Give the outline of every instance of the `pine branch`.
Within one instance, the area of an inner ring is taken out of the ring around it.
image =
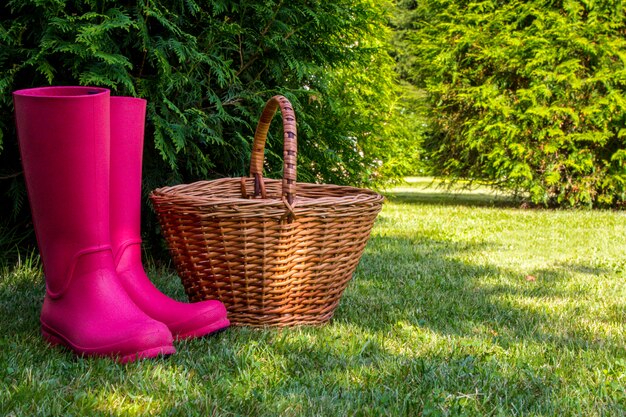
[[[0,176],[0,180],[5,180],[15,178],[20,176],[23,175],[23,171],[22,171],[2,176]]]

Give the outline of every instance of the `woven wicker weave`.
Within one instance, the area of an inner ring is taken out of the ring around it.
[[[267,102],[255,134],[251,162],[251,178],[228,178],[162,188],[153,191],[151,197],[176,267],[190,300],[220,299],[226,306],[232,324],[254,326],[283,326],[324,323],[331,318],[364,250],[374,221],[382,206],[383,197],[373,191],[350,187],[296,182],[296,120],[290,104],[284,97],[276,96]],[[284,180],[263,179],[262,174],[265,142],[270,123],[279,106],[283,115],[284,137]]]

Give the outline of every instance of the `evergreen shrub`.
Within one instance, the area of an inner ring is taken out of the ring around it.
[[[398,42],[403,45],[398,68],[404,78],[428,92],[430,113],[429,122],[430,134],[424,145],[437,174],[455,179],[468,179],[492,184],[528,197],[532,202],[548,206],[624,207],[626,199],[626,12],[623,2],[615,0],[599,2],[584,0],[542,1],[476,1],[427,0],[399,2],[401,10],[396,20]]]
[[[291,1],[215,0],[9,0],[0,5],[0,214],[12,224],[29,218],[13,123],[11,91],[32,86],[81,84],[109,87],[114,95],[131,95],[148,99],[146,139],[144,154],[144,196],[155,187],[218,177],[247,175],[252,134],[265,101],[275,94],[284,94],[294,103],[299,125],[299,181],[370,185],[399,177],[403,173],[392,164],[382,164],[394,150],[389,139],[397,133],[392,122],[395,89],[393,63],[387,51],[388,31],[386,24],[391,4],[386,0]],[[276,122],[268,140],[267,176],[280,178],[282,166],[282,130]],[[149,223],[150,234],[156,225]]]

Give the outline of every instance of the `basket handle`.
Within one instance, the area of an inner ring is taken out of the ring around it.
[[[295,114],[291,104],[284,96],[276,95],[267,102],[261,116],[255,132],[250,165],[250,176],[254,178],[255,196],[262,195],[262,198],[266,198],[262,174],[263,172],[264,152],[267,135],[272,120],[279,106],[282,114],[284,137],[283,158],[284,162],[283,169],[282,194],[291,206],[295,197],[296,187],[297,134]]]

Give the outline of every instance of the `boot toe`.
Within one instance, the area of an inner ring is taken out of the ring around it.
[[[173,337],[167,326],[162,323],[152,320],[144,322],[127,323],[123,326],[117,325],[114,332],[106,326],[93,326],[87,332],[84,328],[79,332],[56,328],[41,320],[42,335],[51,345],[64,345],[78,355],[85,356],[112,357],[123,363],[143,358],[150,358],[162,355],[169,355],[175,353],[175,349],[173,345]]]
[[[228,327],[230,323],[227,317],[227,311],[223,303],[216,300],[209,300],[200,302],[187,304],[183,303],[181,307],[185,309],[185,314],[177,315],[184,318],[172,323],[168,323],[168,326],[174,336],[177,340],[202,337],[224,329]]]
[[[119,350],[118,358],[121,363],[130,362],[139,359],[155,357],[161,355],[168,355],[176,353],[173,344],[173,336],[166,325],[156,321],[147,325],[144,324],[137,327],[128,338],[117,343],[115,348],[109,349],[109,351]]]

